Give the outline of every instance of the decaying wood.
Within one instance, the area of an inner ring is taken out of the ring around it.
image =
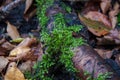
[[[75,66],[79,71],[79,76],[84,80],[86,80],[86,75],[85,77],[84,72],[86,72],[86,71],[90,74],[91,74],[93,78],[99,77],[97,76],[102,73],[103,74],[107,72],[109,73],[110,72],[114,73],[110,76],[112,77],[106,80],[120,80],[120,79],[117,75],[111,68],[109,65],[107,65],[103,59],[103,58],[100,57],[97,52],[93,50],[90,46],[82,45],[84,46],[81,46],[75,49],[75,56],[73,57],[73,61]]]
[[[17,6],[19,5],[17,4],[19,4],[25,1],[26,0],[16,0],[3,7],[2,8],[0,11],[0,20],[4,19],[6,16],[7,18],[7,16],[10,12],[11,10]]]

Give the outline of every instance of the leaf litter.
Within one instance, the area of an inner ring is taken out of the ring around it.
[[[84,27],[86,27],[86,31],[90,34],[88,36],[87,33],[79,34],[74,33],[76,37],[82,37],[86,40],[90,42],[91,41],[96,41],[95,46],[89,47],[91,46],[82,46],[75,49],[75,55],[73,58],[73,64],[74,62],[76,68],[80,71],[79,76],[84,80],[86,80],[87,77],[83,75],[86,70],[90,73],[92,74],[92,71],[97,71],[92,77],[96,77],[100,74],[98,73],[103,73],[108,72],[113,70],[110,68],[105,64],[98,65],[96,62],[104,62],[103,58],[104,59],[111,59],[117,63],[120,67],[120,57],[119,53],[117,53],[113,54],[114,51],[119,51],[120,47],[119,48],[120,42],[120,34],[119,36],[120,31],[116,27],[118,23],[117,15],[120,13],[120,6],[119,1],[117,1],[113,4],[112,5],[112,0],[97,0],[99,1],[94,0],[92,1],[90,0],[82,3],[82,1],[79,3],[84,4],[84,5],[82,10],[74,12],[75,8],[73,6],[73,14],[78,14],[78,16],[77,17],[83,26]],[[1,26],[6,30],[1,34],[0,35],[0,72],[4,75],[2,76],[4,80],[26,80],[24,74],[27,70],[28,71],[32,72],[34,66],[36,62],[41,61],[44,53],[43,45],[44,44],[39,41],[40,35],[39,37],[40,29],[39,27],[38,29],[38,23],[37,23],[36,14],[37,8],[34,0],[17,0],[20,2],[24,2],[24,11],[21,7],[22,14],[20,17],[22,16],[22,20],[21,18],[17,20],[13,21],[9,19],[10,15],[11,14],[15,16],[17,16],[18,15],[14,15],[14,9],[12,12],[12,8],[6,10],[10,10],[11,13],[4,12],[8,14],[6,15],[0,14],[1,15],[3,16],[0,20],[4,18],[5,18],[5,22],[4,20],[2,21],[5,26],[0,25]],[[2,3],[0,3],[0,10],[3,10],[6,6],[11,5],[8,3],[14,3],[14,1],[12,0],[2,0]],[[75,1],[68,1],[69,6],[75,5],[79,2]],[[114,74],[112,80],[119,80],[118,75],[116,78],[116,72],[114,77]],[[46,13],[50,15],[49,18],[51,18],[51,21],[53,21],[51,15],[55,15],[54,14],[49,14],[50,13],[51,12]],[[54,13],[56,14],[60,11],[58,9],[57,13]],[[32,27],[28,26],[27,24],[31,25]],[[110,46],[110,48],[106,47],[104,46]],[[95,67],[93,69],[89,68],[91,67]],[[101,67],[105,67],[102,70]],[[63,11],[61,10],[60,10],[61,13]],[[58,5],[54,4],[57,6],[58,8]],[[51,27],[51,25],[47,24]],[[37,25],[37,27],[33,26]],[[25,33],[22,32],[26,31],[25,32]],[[88,45],[90,45],[89,42]],[[93,5],[96,4],[98,5]],[[24,21],[24,26],[23,24]],[[34,22],[36,23],[31,23]]]

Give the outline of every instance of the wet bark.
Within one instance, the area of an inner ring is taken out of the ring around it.
[[[103,74],[107,72],[109,73],[112,72],[111,76],[110,74],[111,77],[106,80],[120,80],[120,79],[117,74],[113,71],[109,65],[107,65],[107,63],[103,60],[104,59],[99,56],[101,55],[98,55],[98,54],[94,49],[89,46],[84,45],[76,48],[75,48],[74,52],[75,50],[75,56],[73,58],[73,62],[75,66],[79,71],[79,76],[84,80],[86,80],[87,76],[84,75],[84,71],[85,73],[86,71],[91,74],[93,78],[99,77],[97,76],[102,73]]]

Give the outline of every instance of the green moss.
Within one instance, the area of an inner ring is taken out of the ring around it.
[[[37,15],[40,22],[40,27],[41,25],[42,29],[45,29],[45,26],[48,21],[48,17],[44,14],[46,14],[46,9],[50,6],[51,6],[54,1],[55,0],[36,0],[38,8],[37,9]]]
[[[86,79],[89,80],[105,80],[111,78],[111,76],[110,75],[114,73],[110,72],[105,72],[107,73],[103,73],[99,74],[97,78],[93,78],[93,76],[90,76]],[[91,75],[87,72],[86,71],[84,75]]]
[[[61,1],[62,6],[66,12],[71,13],[72,10],[70,6],[67,5],[62,2]]]
[[[75,47],[83,44],[83,39],[81,38],[75,38],[72,36],[72,32],[78,32],[81,28],[83,26],[79,25],[78,25],[67,27],[65,24],[64,18],[62,14],[61,13],[56,15],[55,16],[55,23],[54,21],[55,26],[52,32],[51,33],[51,34],[46,33],[48,32],[42,32],[42,36],[41,41],[43,41],[47,47],[46,53],[45,53],[41,62],[40,63],[39,67],[41,70],[37,73],[40,73],[39,76],[42,80],[46,78],[46,77],[49,78],[49,76],[52,80],[53,79],[55,78],[51,77],[55,75],[53,74],[52,73],[50,77],[49,74],[50,74],[49,71],[51,71],[52,68],[57,66],[59,68],[62,64],[64,68],[65,66],[66,71],[71,73],[71,74],[75,75],[76,71],[76,69],[74,67],[72,60],[73,55],[74,55],[71,49]]]
[[[54,16],[55,19],[54,24],[54,28],[53,30],[49,35],[47,31],[46,33],[45,27],[48,21],[48,17],[45,15],[46,11],[47,8],[52,5],[52,4],[54,0],[46,0],[48,1],[42,0],[36,0],[37,2],[38,9],[37,12],[38,18],[40,22],[40,25],[42,29],[41,34],[41,41],[45,43],[44,44],[45,48],[46,48],[45,53],[42,58],[42,61],[38,62],[34,66],[34,72],[32,74],[28,73],[26,73],[28,80],[53,80],[55,79],[55,75],[54,71],[57,67],[57,69],[66,70],[62,72],[66,72],[70,74],[70,76],[76,77],[75,78],[77,80],[79,79],[76,76],[76,74],[77,70],[75,69],[72,60],[73,55],[74,57],[74,52],[72,50],[73,48],[81,45],[85,43],[84,42],[82,38],[74,38],[72,35],[73,32],[78,32],[82,27],[81,25],[77,25],[71,26],[68,27],[65,23],[65,20],[63,14],[60,13]],[[71,12],[71,8],[63,4],[62,6],[63,6],[66,11],[70,13]],[[101,78],[97,79],[100,80],[101,80]],[[97,80],[96,78],[95,80]]]
[[[73,76],[77,79],[77,77],[75,75],[77,71],[74,67],[72,60],[72,58],[74,55],[72,50],[73,48],[78,46],[84,44],[84,42],[82,38],[74,38],[72,35],[73,32],[78,32],[82,27],[81,25],[77,25],[71,26],[68,27],[65,22],[64,15],[61,13],[54,15],[55,20],[54,23],[54,27],[53,31],[49,34],[48,33],[45,29],[46,23],[47,25],[48,19],[46,15],[45,16],[46,10],[51,4],[52,4],[54,0],[46,0],[48,1],[42,0],[37,0],[38,6],[38,13],[37,11],[39,22],[40,20],[40,26],[42,27],[41,36],[41,42],[43,42],[46,49],[45,51],[46,51],[42,58],[42,61],[38,62],[37,63],[34,67],[35,72],[31,74],[32,77],[28,79],[37,80],[54,80],[55,78],[55,73],[54,71],[57,67],[57,69],[66,70],[62,72],[66,72]]]

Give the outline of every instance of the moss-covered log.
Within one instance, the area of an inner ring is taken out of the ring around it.
[[[74,11],[71,11],[71,8],[67,6],[62,2],[58,0],[47,0],[49,1],[41,0],[37,0],[38,6],[38,17],[40,22],[40,26],[42,30],[41,33],[41,41],[44,42],[45,48],[45,53],[43,57],[42,61],[38,62],[38,63],[35,67],[35,71],[33,75],[32,79],[47,80],[63,80],[61,79],[68,80],[79,80],[80,79],[85,80],[86,78],[84,74],[86,70],[91,76],[92,74],[93,78],[98,77],[99,74],[107,72],[113,72],[114,75],[114,71],[107,65],[105,64],[101,64],[104,62],[102,58],[91,48],[87,46],[82,46],[74,50],[72,49],[83,44],[84,43],[80,41],[84,41],[80,38],[77,38],[73,37],[73,32],[78,32],[81,27],[78,17]],[[75,78],[74,72],[78,72],[79,76],[79,79],[77,78]],[[112,76],[112,79],[110,80],[118,80],[116,76]],[[98,64],[99,62],[103,62],[99,64]],[[72,57],[73,59],[73,64],[72,61]],[[75,67],[76,69],[72,68]],[[95,72],[95,74],[92,73]],[[65,77],[66,76],[68,77]]]

